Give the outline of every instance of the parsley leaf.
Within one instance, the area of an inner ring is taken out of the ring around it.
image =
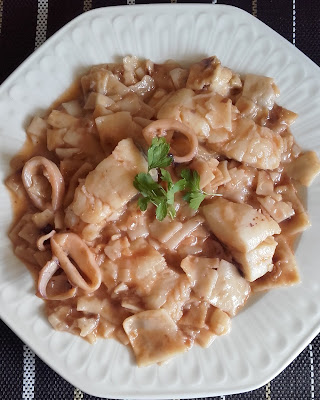
[[[152,143],[148,151],[148,172],[153,168],[163,168],[171,165],[172,161],[172,157],[168,155],[170,150],[170,145],[164,137],[156,137],[152,139]]]
[[[166,217],[167,213],[167,204],[166,199],[162,199],[157,207],[156,212],[156,218],[160,221],[161,221]]]
[[[169,187],[173,185],[173,183],[170,173],[166,170],[162,168],[160,169],[161,173],[161,177],[163,181],[167,182]]]
[[[174,185],[170,174],[167,170],[160,168],[161,173],[161,177],[163,181],[167,182],[168,186],[167,195],[167,202],[170,206],[174,204],[174,194],[185,189],[186,185],[186,183],[185,179],[178,180]]]
[[[184,188],[188,191],[183,197],[184,200],[188,202],[190,206],[193,210],[197,210],[202,202],[206,196],[221,196],[221,194],[209,194],[200,189],[200,176],[196,170],[191,171],[190,169],[186,169],[181,171],[181,176],[186,183]]]
[[[154,181],[149,173],[140,173],[136,175],[133,183],[135,188],[141,193],[143,197],[140,197],[138,201],[138,205],[141,211],[145,211],[149,203],[150,202],[156,206],[156,217],[160,222],[165,218],[168,212],[168,194],[162,186],[158,183]],[[169,211],[169,215],[173,218],[175,215],[175,210],[173,211],[170,207]]]
[[[204,199],[209,194],[200,189],[200,176],[196,170],[185,169],[181,171],[181,179],[174,184],[170,172],[163,168],[172,164],[172,157],[169,156],[170,144],[166,142],[165,138],[156,138],[152,139],[152,143],[148,151],[148,173],[140,173],[136,175],[133,184],[135,188],[139,191],[142,196],[138,200],[138,205],[141,211],[146,211],[149,203],[152,203],[156,208],[156,218],[161,222],[168,214],[172,219],[176,217],[176,212],[174,204],[174,197],[175,193],[186,190],[186,192],[183,197],[189,204],[192,209],[197,210]],[[160,168],[160,182],[155,182],[149,172],[153,168]],[[160,185],[161,181],[166,182],[166,186]],[[220,196],[220,194],[213,194],[210,196]]]
[[[186,182],[186,188],[190,190],[191,192],[195,192],[200,191],[200,177],[197,171],[195,170],[191,171],[190,169],[185,169],[181,171],[181,176]]]
[[[205,199],[206,195],[206,194],[200,191],[201,192],[192,192],[190,196],[191,197],[189,203],[190,207],[194,210],[197,210],[204,199]]]
[[[148,204],[150,201],[151,200],[147,197],[140,197],[138,200],[138,204],[141,211],[146,211]]]
[[[162,186],[158,184],[158,183],[154,181],[149,173],[140,173],[135,176],[135,178],[133,184],[136,189],[145,197],[149,198],[151,202],[155,202],[158,198],[166,195],[166,193]]]

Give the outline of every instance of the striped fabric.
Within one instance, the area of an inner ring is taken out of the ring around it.
[[[101,6],[145,4],[153,1],[147,0],[0,0],[0,83],[32,52],[63,25],[81,13]],[[99,399],[82,392],[68,383],[54,372],[45,364],[0,321],[0,398],[6,400],[26,399],[51,400]],[[208,0],[197,3],[227,4],[237,6],[251,13],[277,31],[320,65],[320,0]],[[216,397],[211,400],[305,400],[320,399],[320,334],[284,372],[265,386],[255,391],[242,394]],[[191,3],[196,1],[168,0],[160,0],[153,3],[175,3],[180,2]]]

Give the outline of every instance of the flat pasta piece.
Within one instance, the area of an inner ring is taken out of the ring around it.
[[[150,225],[149,228],[151,236],[158,240],[162,243],[165,243],[183,227],[183,225],[180,221],[173,220],[167,217],[162,221],[161,222],[155,219]]]
[[[112,114],[101,116],[95,119],[95,121],[100,138],[101,144],[106,153],[111,152],[120,141],[129,137],[138,137],[141,133],[141,127],[133,121],[132,116],[129,111],[120,111]]]
[[[210,300],[211,304],[225,312],[231,316],[235,315],[240,307],[242,307],[248,298],[250,293],[250,285],[240,274],[237,268],[232,264],[224,260],[221,260],[218,268],[218,278],[215,286],[213,289]]]
[[[308,151],[303,153],[286,166],[286,171],[289,176],[298,181],[303,185],[310,186],[313,181],[320,172],[320,161],[317,155],[314,151]]]
[[[182,318],[180,319],[178,323],[179,325],[188,326],[194,329],[200,329],[204,327],[205,327],[205,325],[208,307],[208,303],[201,301],[193,301],[186,310],[184,310]]]
[[[285,220],[291,217],[295,214],[295,212],[291,205],[291,204],[288,203],[283,201],[278,201],[274,200],[271,196],[268,196],[264,197],[257,197],[257,199],[262,206],[264,210],[266,210],[269,215],[278,223],[280,223]]]
[[[188,256],[181,261],[181,267],[186,274],[192,286],[193,291],[201,298],[206,300],[210,300],[213,289],[217,281],[218,277],[218,273],[215,268],[219,267],[219,259],[199,257],[192,256]]]
[[[235,74],[228,68],[222,66],[220,60],[215,56],[201,60],[200,62],[196,63],[191,66],[189,76],[187,82],[186,87],[195,90],[200,90],[205,88],[210,91],[212,91],[224,96],[228,95],[231,89],[237,88],[241,88],[242,84],[239,75]]]
[[[291,182],[289,184],[276,187],[276,192],[282,196],[283,201],[291,204],[293,208],[295,213],[290,219],[284,220],[281,224],[282,233],[289,236],[295,235],[304,231],[310,227],[311,223],[303,205],[301,201],[298,196],[297,190]]]
[[[147,296],[144,296],[143,300],[145,305],[147,309],[157,309],[161,307],[165,304],[170,293],[178,283],[180,276],[179,274],[175,272],[168,268],[166,268],[158,274],[150,292]]]
[[[124,283],[134,285],[138,295],[143,296],[149,295],[154,282],[159,278],[158,274],[167,268],[166,262],[163,256],[148,243],[144,239],[140,238],[130,243],[130,246],[126,248],[127,255],[122,254],[122,257],[115,258],[113,261],[107,260],[101,265],[102,281],[110,289],[121,283]],[[178,275],[172,272],[173,276]],[[121,238],[117,240],[120,242]]]
[[[204,327],[200,329],[199,332],[196,337],[195,342],[204,348],[208,348],[213,342],[216,339],[217,335],[215,335],[208,327]]]
[[[162,307],[162,308],[166,310],[172,319],[176,322],[180,320],[183,314],[183,308],[186,303],[190,298],[191,286],[189,281],[185,275],[181,274],[172,289],[168,294],[166,301]]]
[[[124,329],[127,334],[139,367],[147,366],[156,363],[160,363],[168,360],[178,354],[183,353],[188,350],[190,346],[187,340],[179,330],[177,326],[165,310],[161,309],[157,310],[152,310],[139,313],[127,318],[123,324]]]
[[[271,109],[274,105],[275,99],[278,94],[278,88],[275,86],[273,78],[251,74],[246,74],[243,85],[242,96],[247,98],[254,102],[258,107]]]

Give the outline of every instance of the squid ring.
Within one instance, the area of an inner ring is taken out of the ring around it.
[[[185,136],[188,140],[190,145],[190,149],[188,153],[183,156],[178,156],[171,150],[173,154],[175,163],[185,163],[190,161],[194,158],[197,153],[198,147],[198,139],[195,133],[191,128],[180,122],[176,120],[172,119],[161,119],[153,122],[146,126],[142,131],[143,136],[150,146],[153,138],[158,137],[162,137],[166,136],[168,131],[171,130],[179,132]]]
[[[96,262],[94,254],[89,249],[82,239],[77,234],[71,233],[61,233],[53,236],[50,240],[51,248],[54,255],[59,261],[61,267],[67,275],[69,281],[73,286],[78,287],[89,293],[93,292],[99,288],[101,283],[101,272]],[[69,259],[71,258],[74,260],[75,264]]]
[[[40,156],[35,156],[25,163],[22,173],[22,181],[27,192],[34,205],[39,209],[43,211],[47,209],[55,212],[61,207],[65,189],[64,181],[59,169],[56,164],[44,157]],[[51,186],[52,191],[51,202],[47,201],[39,194],[32,191],[33,181],[33,177],[40,174],[44,175],[48,180]]]
[[[68,290],[67,291],[57,295],[47,295],[47,287],[49,282],[52,278],[55,273],[60,267],[58,258],[54,256],[51,260],[47,262],[40,272],[38,280],[38,296],[48,300],[63,300],[71,298],[75,296],[77,288],[73,287]]]

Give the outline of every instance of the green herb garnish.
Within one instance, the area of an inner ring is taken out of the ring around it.
[[[152,144],[148,150],[148,171],[149,171],[154,168],[163,168],[168,166],[171,165],[172,161],[172,157],[169,155],[170,145],[171,144],[167,143],[164,137],[160,137],[160,138],[157,137],[152,140]]]
[[[149,173],[140,173],[136,175],[133,183],[135,188],[141,193],[143,197],[140,197],[138,201],[139,208],[140,208],[142,212],[146,210],[149,203],[150,202],[155,205],[157,209],[156,214],[158,220],[163,220],[167,214],[167,193],[163,187],[158,183],[154,181]]]
[[[139,198],[138,205],[141,211],[145,211],[149,203],[155,204],[156,210],[156,217],[160,222],[168,215],[173,219],[176,215],[174,204],[174,197],[175,193],[186,190],[187,192],[183,197],[189,204],[192,209],[197,210],[202,202],[208,194],[200,189],[200,177],[197,171],[188,169],[184,169],[181,173],[181,179],[174,184],[170,172],[163,168],[171,165],[173,160],[169,154],[170,148],[170,144],[166,142],[165,138],[154,138],[148,152],[148,173],[140,173],[136,175],[133,184],[136,189],[141,193],[142,197]],[[155,168],[160,169],[160,180],[166,183],[167,190],[159,183],[154,181],[149,171]],[[213,194],[210,196],[221,196],[218,194]]]
[[[181,176],[186,182],[185,188],[187,192],[183,197],[184,200],[188,202],[190,206],[193,210],[197,210],[204,199],[208,196],[223,196],[220,194],[211,194],[207,193],[200,188],[200,176],[196,170],[185,169],[181,171]]]
[[[141,211],[145,211],[150,202],[156,206],[156,217],[160,222],[165,218],[168,213],[173,219],[175,216],[174,201],[174,193],[177,191],[175,186],[172,181],[170,173],[163,168],[172,164],[172,158],[169,154],[170,148],[170,144],[166,142],[165,138],[154,138],[150,147],[148,150],[148,173],[140,173],[136,175],[133,183],[135,188],[141,193],[143,197],[140,197],[138,201],[138,205]],[[162,181],[167,181],[168,190],[165,190],[163,186],[157,182],[154,181],[149,172],[150,170],[156,168],[160,168]]]

